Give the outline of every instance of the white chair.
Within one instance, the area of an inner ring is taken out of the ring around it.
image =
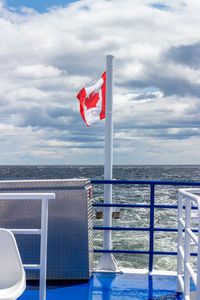
[[[24,291],[26,287],[26,278],[24,269],[22,265],[21,257],[20,256],[15,238],[12,232],[6,229],[0,229],[0,300],[14,300],[18,298]]]

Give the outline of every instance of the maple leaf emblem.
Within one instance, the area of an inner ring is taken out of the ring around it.
[[[100,98],[99,95],[99,93],[95,93],[95,91],[91,92],[93,93],[90,93],[89,97],[86,97],[85,100],[85,105],[87,108],[87,110],[91,108],[97,107],[96,106],[96,105],[98,102]]]

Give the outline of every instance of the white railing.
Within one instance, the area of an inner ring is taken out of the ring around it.
[[[183,293],[185,300],[191,299],[190,292],[190,280],[191,278],[196,288],[195,295],[192,299],[200,300],[200,189],[180,189],[178,193],[178,250],[177,271],[178,281],[177,292]],[[191,254],[193,252],[197,253],[195,270],[191,261]],[[198,207],[193,211],[192,206]],[[192,252],[193,245],[196,250]]]
[[[40,270],[40,300],[45,300],[46,298],[46,281],[47,259],[47,239],[48,217],[48,200],[56,199],[55,198],[55,194],[53,193],[0,193],[0,200],[41,200],[42,202],[41,217],[41,228],[39,229],[9,229],[15,234],[28,234],[41,235],[40,250],[40,264],[31,264],[23,265],[25,269]]]

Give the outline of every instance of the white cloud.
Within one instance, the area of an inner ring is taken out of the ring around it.
[[[199,163],[197,149],[192,146],[194,142],[198,143],[199,130],[200,62],[198,52],[200,48],[199,15],[200,2],[196,0],[189,1],[169,0],[162,1],[162,5],[152,0],[94,0],[84,0],[72,3],[64,8],[55,7],[42,14],[32,10],[23,8],[21,12],[7,8],[0,1],[0,30],[4,33],[0,37],[0,127],[4,133],[1,138],[1,157],[6,156],[6,163],[13,162],[13,153],[17,163],[63,163],[98,163],[103,162],[104,128],[104,121],[87,129],[78,112],[78,101],[75,96],[85,83],[101,75],[105,68],[105,55],[111,53],[115,55],[115,88],[114,119],[116,156],[116,163],[165,163],[179,160],[180,147],[184,163],[190,147],[194,163]],[[63,160],[68,150],[69,160]],[[135,153],[133,162],[132,151]]]
[[[39,64],[35,64],[33,65],[25,65],[19,66],[19,64],[14,72],[14,74],[15,74],[20,77],[28,78],[32,79],[47,78],[57,77],[61,75],[62,74],[61,70],[51,66],[47,66]]]

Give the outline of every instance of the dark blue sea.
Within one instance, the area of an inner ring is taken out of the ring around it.
[[[1,165],[0,168],[0,179],[40,179],[44,178],[49,179],[60,178],[84,178],[99,179],[103,179],[104,167],[102,166],[75,166],[53,165],[48,166],[44,165],[25,165],[5,166]],[[155,165],[157,166],[149,165],[133,165],[135,166],[129,165],[124,166],[122,165],[118,165],[113,167],[113,178],[118,179],[146,180],[153,180],[192,181],[200,181],[200,165]]]
[[[0,166],[0,180],[17,179],[55,179],[80,178],[103,179],[104,170],[104,166],[64,166],[50,165],[52,166],[39,165],[27,166]],[[200,165],[177,165],[135,166],[113,166],[113,178],[119,180],[148,180],[171,181],[200,181]],[[149,250],[149,233],[136,231],[112,231],[113,249],[136,250]],[[143,185],[124,185],[113,186],[113,203],[135,203],[140,204],[145,203],[149,203],[150,196],[150,190],[149,186]],[[113,226],[140,227],[149,227],[149,209],[144,208],[134,209],[125,209],[120,209],[120,219],[113,220]],[[154,251],[176,251],[177,233],[171,232],[172,233],[155,232],[154,241]],[[127,255],[121,254],[115,255],[120,267],[135,268],[146,268],[148,263],[148,255],[132,254]],[[155,227],[177,228],[177,210],[162,209],[164,210],[155,210]],[[177,193],[178,187],[158,186],[155,192],[155,199],[156,203],[165,204],[177,204]],[[154,260],[154,269],[161,269],[176,270],[176,257],[157,255]],[[103,202],[103,185],[93,185],[93,194],[94,202]],[[103,235],[102,231],[94,231],[94,245],[97,250],[103,248]],[[94,211],[94,225],[99,226],[103,225],[103,221],[96,219]],[[99,259],[99,254],[95,254],[95,261]]]

